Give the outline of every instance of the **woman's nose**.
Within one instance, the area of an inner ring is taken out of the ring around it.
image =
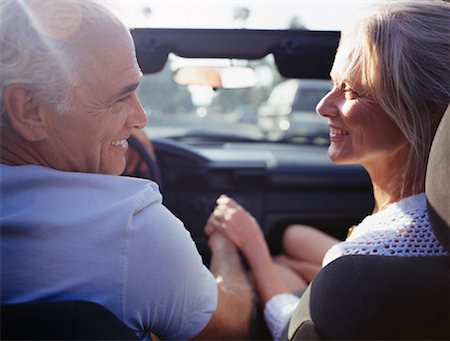
[[[322,98],[316,106],[316,112],[320,115],[326,117],[336,116],[338,114],[337,97],[336,99],[335,89],[332,89]]]

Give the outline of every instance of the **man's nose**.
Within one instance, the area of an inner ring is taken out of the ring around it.
[[[134,95],[133,108],[133,110],[128,119],[129,121],[129,125],[140,129],[145,127],[147,124],[147,116],[145,111],[136,95]]]

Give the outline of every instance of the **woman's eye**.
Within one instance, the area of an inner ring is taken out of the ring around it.
[[[361,96],[358,93],[350,88],[345,88],[344,91],[345,97],[350,100],[359,98]]]

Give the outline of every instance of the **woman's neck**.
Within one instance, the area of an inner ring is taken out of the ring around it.
[[[400,201],[401,199],[412,195],[412,191],[403,191],[394,184],[393,185],[389,184],[378,185],[377,183],[373,183],[373,191],[375,202],[373,213],[375,213],[387,207],[391,204]]]
[[[375,203],[373,214],[400,200],[423,191],[424,189],[414,192],[413,189],[413,183],[407,179],[405,179],[406,161],[405,154],[400,153],[390,158],[364,165],[370,176],[373,188],[373,192]]]

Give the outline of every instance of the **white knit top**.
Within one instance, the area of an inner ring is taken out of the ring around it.
[[[344,255],[353,254],[392,256],[444,256],[449,254],[435,237],[430,226],[427,210],[425,193],[415,195],[405,198],[372,215],[366,217],[360,224],[355,227],[350,235],[345,241],[334,246],[326,253],[322,265],[326,265],[335,259]]]

